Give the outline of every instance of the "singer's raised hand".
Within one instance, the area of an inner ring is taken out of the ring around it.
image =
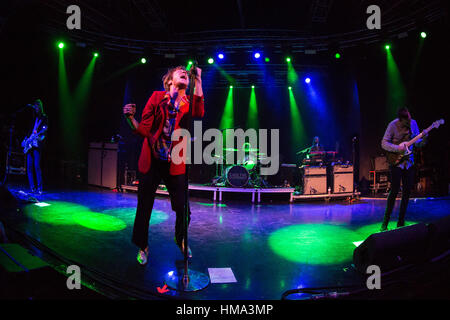
[[[194,94],[198,96],[203,96],[202,83],[201,76],[202,70],[198,67],[196,67],[196,72],[195,87]]]
[[[198,82],[201,83],[201,76],[202,70],[198,67],[196,67],[196,78],[195,80],[198,84]]]

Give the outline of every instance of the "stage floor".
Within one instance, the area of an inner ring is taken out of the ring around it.
[[[351,267],[353,251],[357,243],[378,230],[384,213],[385,200],[374,200],[364,199],[351,204],[344,201],[297,203],[271,203],[253,204],[249,202],[228,201],[224,203],[216,203],[202,199],[191,199],[192,217],[189,242],[194,255],[189,268],[208,274],[208,268],[230,268],[237,282],[211,283],[206,289],[192,293],[181,293],[171,290],[164,295],[189,299],[280,299],[284,291],[297,288],[350,285],[361,283],[366,280]],[[25,205],[20,212],[14,211],[3,213],[2,219],[6,226],[25,234],[64,257],[119,280],[125,287],[132,286],[150,293],[157,293],[157,288],[164,286],[165,274],[183,266],[183,256],[174,242],[175,215],[172,211],[168,197],[160,196],[156,199],[149,232],[149,263],[143,267],[136,262],[137,248],[130,242],[137,199],[136,194],[118,193],[92,188],[83,190],[54,190],[46,193],[38,199],[48,206]],[[450,213],[450,197],[442,198],[412,199],[408,207],[407,223],[430,222]],[[397,202],[389,228],[394,228],[396,223],[399,201]]]

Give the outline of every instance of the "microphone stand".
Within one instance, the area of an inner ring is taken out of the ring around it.
[[[184,233],[183,237],[184,249],[184,266],[183,271],[170,272],[166,274],[165,281],[168,287],[178,291],[188,292],[197,291],[202,289],[209,285],[210,281],[208,276],[206,274],[192,270],[189,270],[188,251],[188,236],[189,214],[190,210],[189,203],[189,166],[186,162],[185,167],[185,199],[183,223]],[[196,74],[196,69],[197,61],[194,61],[190,71],[189,110],[187,114],[188,131],[192,132],[192,111],[193,105]]]

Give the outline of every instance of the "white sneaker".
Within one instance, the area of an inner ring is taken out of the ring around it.
[[[144,251],[140,249],[139,250],[137,257],[137,262],[138,260],[139,264],[144,265],[147,263],[148,252],[148,248],[146,248],[145,251]]]

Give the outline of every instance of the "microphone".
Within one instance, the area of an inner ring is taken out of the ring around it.
[[[198,62],[195,60],[194,60],[191,67],[189,71],[191,76],[194,75],[198,74],[197,73],[196,69]]]

